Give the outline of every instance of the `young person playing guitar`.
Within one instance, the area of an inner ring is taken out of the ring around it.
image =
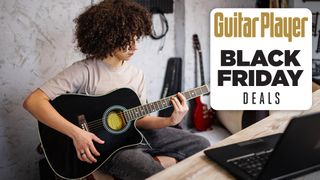
[[[86,131],[71,123],[60,114],[49,102],[62,94],[71,93],[76,93],[90,95],[102,95],[117,89],[125,87],[132,89],[138,96],[142,104],[146,102],[146,95],[145,78],[142,72],[127,62],[137,49],[137,40],[143,36],[149,35],[151,31],[151,21],[150,14],[143,7],[131,0],[105,0],[87,9],[75,19],[76,26],[75,31],[75,38],[79,49],[87,58],[73,64],[45,83],[29,95],[24,103],[24,108],[29,111],[32,115],[42,123],[62,133],[72,139],[76,154],[78,159],[91,164],[96,162],[100,154],[93,143],[108,146],[108,142],[103,141],[93,133]],[[170,117],[165,118],[148,115],[137,121],[136,125],[141,131],[150,146],[143,145],[139,145],[134,148],[126,148],[117,152],[105,163],[100,168],[100,170],[117,178],[124,179],[144,179],[164,169],[166,165],[161,164],[161,159],[166,158],[173,162],[180,161],[189,156],[209,146],[209,142],[203,138],[181,130],[169,127],[178,124],[183,118],[188,110],[185,97],[180,93],[176,97],[172,97],[171,102],[175,110]]]

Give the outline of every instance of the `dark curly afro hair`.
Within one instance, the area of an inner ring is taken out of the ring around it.
[[[77,17],[74,21],[76,23],[75,32],[75,39],[77,42],[77,46],[83,54],[84,53],[87,57],[98,58],[104,58],[112,54],[116,49],[126,49],[133,42],[135,38],[139,39],[141,36],[145,36],[151,34],[151,15],[146,9],[134,1],[128,0],[104,0],[97,4],[90,7]]]

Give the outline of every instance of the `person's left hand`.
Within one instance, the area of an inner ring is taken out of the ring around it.
[[[186,102],[186,99],[180,92],[177,94],[178,98],[174,96],[172,97],[171,98],[171,103],[172,103],[174,108],[174,112],[172,114],[170,118],[170,125],[172,126],[176,125],[181,122],[183,118],[186,114],[188,112],[189,108]]]

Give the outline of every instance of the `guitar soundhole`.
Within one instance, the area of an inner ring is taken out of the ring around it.
[[[119,131],[123,129],[126,125],[126,122],[122,113],[122,111],[110,111],[105,120],[108,127],[113,130],[115,131]]]
[[[105,111],[103,117],[103,124],[106,130],[114,134],[119,134],[125,132],[129,127],[131,123],[131,121],[127,121],[123,113],[126,109],[124,107],[120,106],[112,106]]]

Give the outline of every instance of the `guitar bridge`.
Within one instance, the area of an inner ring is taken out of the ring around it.
[[[83,114],[78,116],[78,121],[79,125],[81,128],[82,129],[86,131],[89,131],[89,128],[88,128],[86,120],[84,115]]]

